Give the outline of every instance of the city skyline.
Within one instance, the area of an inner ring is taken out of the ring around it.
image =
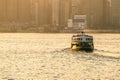
[[[68,19],[73,19],[75,15],[86,15],[87,17],[87,22],[88,28],[94,29],[93,28],[97,29],[106,28],[111,28],[111,26],[117,26],[116,28],[120,26],[120,16],[118,10],[119,12],[119,1],[117,0],[89,0],[91,1],[85,0],[0,0],[0,25],[3,26],[10,26],[8,25],[15,26],[28,26],[44,27],[49,26],[51,29],[53,25],[54,26],[58,26],[61,28],[62,28],[66,27],[68,23]]]

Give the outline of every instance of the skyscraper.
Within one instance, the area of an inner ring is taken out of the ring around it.
[[[92,27],[92,28],[96,26],[98,27],[103,26],[104,18],[103,20],[104,16],[104,11],[103,13],[104,9],[104,6],[103,8],[104,2],[104,0],[72,0],[72,15],[74,18],[74,15],[87,15],[87,21],[88,27]]]
[[[59,14],[59,18],[60,22],[59,20],[60,25],[67,26],[68,19],[72,18],[71,17],[71,6],[72,8],[71,4],[71,0],[60,0],[60,7]]]
[[[111,0],[111,23],[114,27],[114,28],[118,28],[120,25],[120,0]],[[117,27],[115,27],[115,26],[116,26]]]
[[[59,25],[59,12],[60,14],[59,9],[60,9],[59,4],[60,0],[52,0],[52,24],[55,25]]]

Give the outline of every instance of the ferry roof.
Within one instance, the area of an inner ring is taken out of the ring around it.
[[[75,34],[74,33],[73,37],[79,37],[84,36],[88,37],[92,37],[94,36],[87,35]]]

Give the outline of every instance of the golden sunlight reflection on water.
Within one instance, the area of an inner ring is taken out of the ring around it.
[[[120,76],[120,49],[119,51],[120,43],[120,35],[118,34],[89,34],[94,36],[94,41],[95,49],[93,53],[91,53],[83,51],[79,51],[77,52],[70,49],[71,42],[71,38],[72,34],[45,34],[31,33],[27,34],[23,33],[14,33],[16,34],[10,33],[1,33],[0,36],[0,80],[5,79],[24,80],[29,80],[27,79],[36,80],[42,80],[46,79],[51,80],[69,80],[74,79],[72,80],[89,79],[102,79],[100,80],[107,79],[120,79],[119,74]]]

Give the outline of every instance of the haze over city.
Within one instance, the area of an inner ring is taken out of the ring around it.
[[[120,0],[0,0],[0,80],[120,80]]]
[[[86,29],[97,30],[120,30],[120,8],[119,4],[120,4],[119,0],[0,0],[0,32],[42,32],[55,31],[62,32],[62,31],[66,32],[69,30],[73,30],[75,26],[73,25],[72,24],[72,28],[69,28],[68,23],[69,20],[72,20],[74,24],[74,17],[77,15],[82,15],[86,16]]]

